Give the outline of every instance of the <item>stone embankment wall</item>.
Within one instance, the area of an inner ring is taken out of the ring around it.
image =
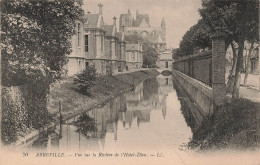
[[[204,53],[194,54],[196,55],[190,55],[180,58],[173,63],[173,73],[181,85],[183,87],[190,97],[198,106],[202,110],[204,114],[212,114],[213,110],[217,109],[218,106],[223,106],[226,101],[226,96],[225,73],[225,36],[223,32],[217,32],[211,36],[212,42],[212,50]]]
[[[185,91],[189,96],[190,99],[194,101],[194,102],[201,111],[201,112],[204,116],[208,114],[212,114],[213,112],[213,103],[212,98],[213,100],[213,95],[212,88],[201,82],[178,71],[173,69],[173,75],[177,80],[179,84]]]

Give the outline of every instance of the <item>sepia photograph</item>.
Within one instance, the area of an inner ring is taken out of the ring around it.
[[[260,165],[260,82],[259,43],[259,0],[0,0],[0,121],[0,165],[75,165],[209,165]]]

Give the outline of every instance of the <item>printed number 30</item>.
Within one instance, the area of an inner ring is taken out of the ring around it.
[[[23,157],[29,156],[28,155],[28,153],[23,153]]]

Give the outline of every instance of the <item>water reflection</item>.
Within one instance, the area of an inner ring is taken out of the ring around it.
[[[65,124],[57,127],[55,131],[43,136],[32,144],[33,147],[49,150],[71,150],[82,151],[89,150],[93,151],[126,150],[130,151],[135,150],[141,151],[144,150],[157,150],[177,148],[183,143],[187,143],[191,135],[190,124],[187,125],[180,110],[181,106],[177,96],[176,92],[173,88],[172,77],[167,77],[159,76],[159,77],[145,80],[131,91],[116,98],[109,102],[104,107],[95,108],[85,113],[70,120]]]

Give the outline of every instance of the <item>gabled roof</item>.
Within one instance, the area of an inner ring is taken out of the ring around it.
[[[99,14],[88,14],[84,15],[84,27],[95,28],[100,28],[102,27],[104,23],[103,22],[103,17]]]
[[[117,30],[117,29],[115,25],[104,25],[104,30],[106,31],[105,36],[108,37],[118,37],[116,36]]]
[[[99,14],[87,14],[85,15],[84,16],[84,21],[85,19],[84,26],[85,27],[97,27],[99,18]]]
[[[120,42],[124,42],[124,33],[120,32],[118,32],[117,31],[116,36],[119,40]]]
[[[106,31],[105,36],[113,36],[115,35],[114,32],[115,34],[114,30],[115,32],[114,25],[104,25],[104,30]]]
[[[134,25],[132,26],[139,27],[143,21],[145,21],[148,26],[150,26],[149,15],[147,14],[139,14],[136,16],[136,20],[134,21]]]

